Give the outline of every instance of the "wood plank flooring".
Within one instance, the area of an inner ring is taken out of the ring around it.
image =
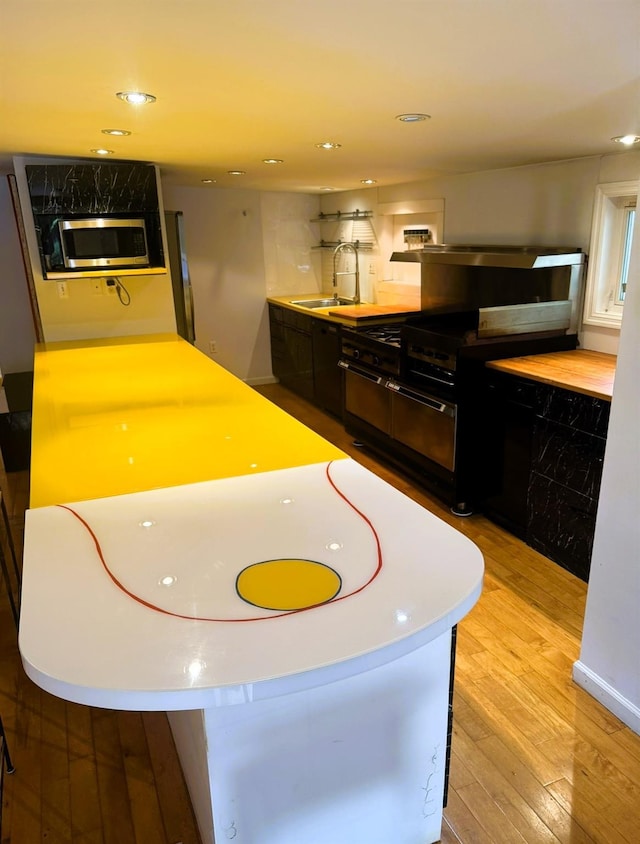
[[[454,732],[449,799],[442,831],[443,844],[557,844],[637,844],[640,840],[640,738],[571,681],[571,666],[578,656],[587,586],[483,517],[455,518],[442,504],[363,450],[355,448],[339,423],[278,385],[267,385],[260,392],[475,541],[486,556],[485,588],[478,604],[459,626],[454,705]],[[10,612],[2,584],[0,588],[0,708],[17,771],[6,778],[1,844],[198,844],[199,838],[165,714],[161,713],[129,713],[78,706],[55,698],[32,684],[22,671]],[[28,473],[3,474],[0,466],[0,482],[10,513],[14,536],[19,546],[28,496]]]

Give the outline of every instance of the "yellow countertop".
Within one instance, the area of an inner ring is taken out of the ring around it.
[[[175,334],[40,344],[36,346],[33,412],[31,489],[30,504],[32,508],[306,465],[346,457],[344,453],[308,429]]]
[[[586,395],[611,401],[613,389],[617,356],[595,351],[577,349],[568,351],[557,352],[491,361],[485,365],[489,368]]]

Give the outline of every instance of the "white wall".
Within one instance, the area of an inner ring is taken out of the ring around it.
[[[308,220],[319,212],[316,197],[286,193],[263,193],[251,190],[225,190],[212,187],[180,188],[165,186],[163,190],[165,207],[182,211],[184,216],[185,242],[194,297],[196,346],[243,380],[256,384],[273,380],[271,369],[267,297],[320,290],[312,245],[318,238]],[[210,341],[215,342],[216,352],[211,352]]]
[[[629,276],[631,280],[625,302],[614,391],[598,511],[580,659],[574,666],[574,676],[577,681],[634,730],[640,734],[640,437],[638,425],[640,418],[640,354],[640,227],[636,227]]]
[[[268,192],[261,195],[266,288],[268,296],[275,297],[303,293],[316,293],[321,291],[321,252],[317,247],[321,235],[318,224],[311,222],[319,214],[319,198],[314,195]]]
[[[33,353],[35,338],[25,275],[9,187],[6,176],[2,175],[0,182],[0,369],[4,374],[15,372],[28,371],[33,370]]]

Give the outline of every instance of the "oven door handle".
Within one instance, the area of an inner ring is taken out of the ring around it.
[[[411,369],[410,372],[411,374],[428,380],[435,381],[446,386],[451,387],[455,387],[455,382],[453,378],[449,379],[445,378],[440,378],[432,374],[427,374],[415,369]]]
[[[400,385],[393,381],[389,380],[386,383],[386,387],[395,393],[413,401],[415,401],[436,411],[451,416],[455,416],[455,408],[448,404],[430,398]]]
[[[353,374],[364,378],[374,383],[381,384],[383,380],[382,376],[377,376],[367,371],[355,366],[347,361],[340,359],[338,362],[338,366],[349,371]]]

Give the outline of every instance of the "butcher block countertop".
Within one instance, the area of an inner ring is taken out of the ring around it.
[[[613,355],[589,350],[571,350],[492,361],[485,364],[489,368],[586,395],[610,401],[612,397],[617,357]]]
[[[320,293],[311,293],[267,298],[269,303],[281,306],[297,312],[345,325],[353,326],[364,323],[371,324],[378,322],[392,322],[394,318],[401,319],[421,311],[420,309],[405,305],[361,303],[356,305],[345,305],[338,307],[333,307],[310,309],[303,306],[293,304],[292,300],[296,301],[331,297]]]

